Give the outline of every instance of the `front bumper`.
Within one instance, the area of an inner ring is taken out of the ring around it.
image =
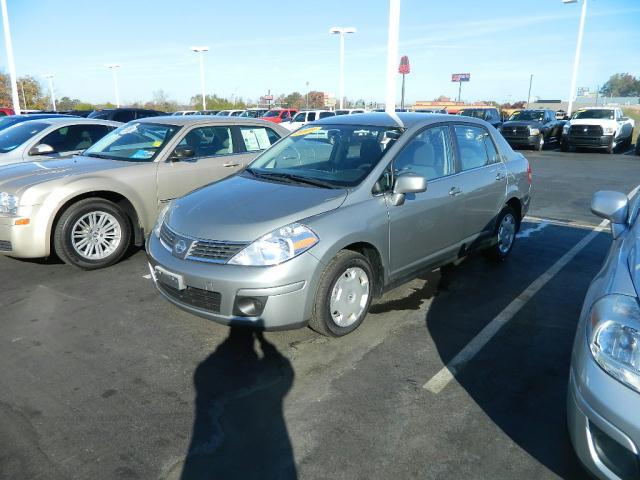
[[[575,450],[583,465],[597,478],[615,480],[622,478],[640,480],[640,417],[637,413],[640,409],[640,395],[616,380],[601,369],[592,358],[584,339],[577,340],[570,375],[567,399],[567,418],[570,436]]]
[[[570,146],[577,147],[604,148],[610,146],[613,139],[613,135],[591,136],[587,136],[565,135],[563,138],[563,142]]]
[[[503,131],[503,136],[508,143],[512,146],[537,146],[539,137],[538,135],[520,136],[506,136]]]
[[[153,233],[147,240],[147,256],[154,284],[158,292],[166,299],[180,308],[190,313],[226,325],[250,326],[268,330],[290,329],[304,326],[310,318],[318,279],[322,270],[322,264],[308,252],[280,265],[269,267],[256,267],[206,263],[177,258],[161,244]],[[239,313],[237,306],[238,298],[259,298],[264,307],[261,313],[255,316],[246,316]],[[180,290],[173,288],[158,280],[155,270],[157,266],[173,274],[180,275],[184,280],[185,289]]]
[[[0,215],[0,254],[8,255],[19,258],[37,258],[49,256],[49,251],[48,236],[46,232],[46,228],[40,228],[33,216],[10,216]],[[16,222],[24,219],[29,219],[29,224],[25,225],[16,225]]]

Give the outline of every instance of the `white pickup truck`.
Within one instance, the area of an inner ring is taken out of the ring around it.
[[[609,153],[613,153],[618,146],[626,148],[631,146],[634,127],[634,120],[624,116],[622,109],[615,107],[594,107],[576,110],[563,128],[561,147],[562,151],[569,151],[575,147],[604,148]]]

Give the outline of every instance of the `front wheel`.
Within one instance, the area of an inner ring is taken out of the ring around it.
[[[337,337],[343,336],[355,330],[363,321],[368,311],[372,299],[373,287],[373,269],[368,259],[359,253],[348,250],[344,250],[339,252],[326,267],[320,280],[309,325],[315,331],[323,335]]]
[[[569,152],[571,151],[571,147],[568,142],[569,141],[563,140],[561,142],[561,151],[564,152]]]
[[[541,151],[544,149],[544,143],[545,145],[544,136],[542,133],[538,135],[538,139],[536,144],[535,149],[540,152]]]
[[[608,146],[607,145],[606,152],[607,154],[611,154],[615,153],[616,144],[615,141],[615,137],[612,137],[611,141]]]
[[[490,257],[496,260],[503,260],[508,256],[512,249],[516,239],[516,234],[518,229],[519,221],[518,217],[515,211],[511,206],[506,206],[500,213],[497,218],[494,232],[493,245],[485,251]]]
[[[60,217],[55,227],[53,241],[55,252],[65,263],[87,270],[99,269],[112,265],[122,258],[129,246],[131,235],[131,228],[128,218],[116,204],[107,200],[95,198],[90,198],[79,201],[67,208]]]

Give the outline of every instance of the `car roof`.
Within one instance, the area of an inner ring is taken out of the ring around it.
[[[442,122],[471,122],[486,125],[486,122],[472,117],[466,117],[462,119],[458,116],[454,116],[447,114],[408,112],[398,112],[394,115],[402,122],[402,126],[391,116],[384,112],[371,112],[348,115],[332,116],[313,122],[313,124],[346,125],[363,125],[383,127],[401,127],[410,128],[417,126],[425,125]]]
[[[104,125],[119,126],[124,124],[121,122],[106,120],[90,118],[78,117],[70,116],[64,117],[56,117],[33,119],[38,121],[42,123],[46,123],[52,125],[58,125],[62,126],[66,125],[85,124],[100,124]]]
[[[213,124],[237,124],[241,125],[248,124],[263,125],[273,127],[273,123],[250,117],[209,116],[205,115],[174,116],[169,115],[164,116],[148,117],[135,120],[135,122],[142,123],[148,123],[167,124],[179,126],[190,125]]]

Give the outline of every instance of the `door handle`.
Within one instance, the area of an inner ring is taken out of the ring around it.
[[[228,163],[224,163],[223,166],[226,167],[235,167],[241,165],[240,163],[236,163],[230,162]]]
[[[454,196],[454,197],[462,193],[462,190],[458,187],[452,187],[448,192],[450,196]]]
[[[503,172],[498,172],[495,177],[496,181],[498,181],[503,180],[506,176],[507,175]]]

